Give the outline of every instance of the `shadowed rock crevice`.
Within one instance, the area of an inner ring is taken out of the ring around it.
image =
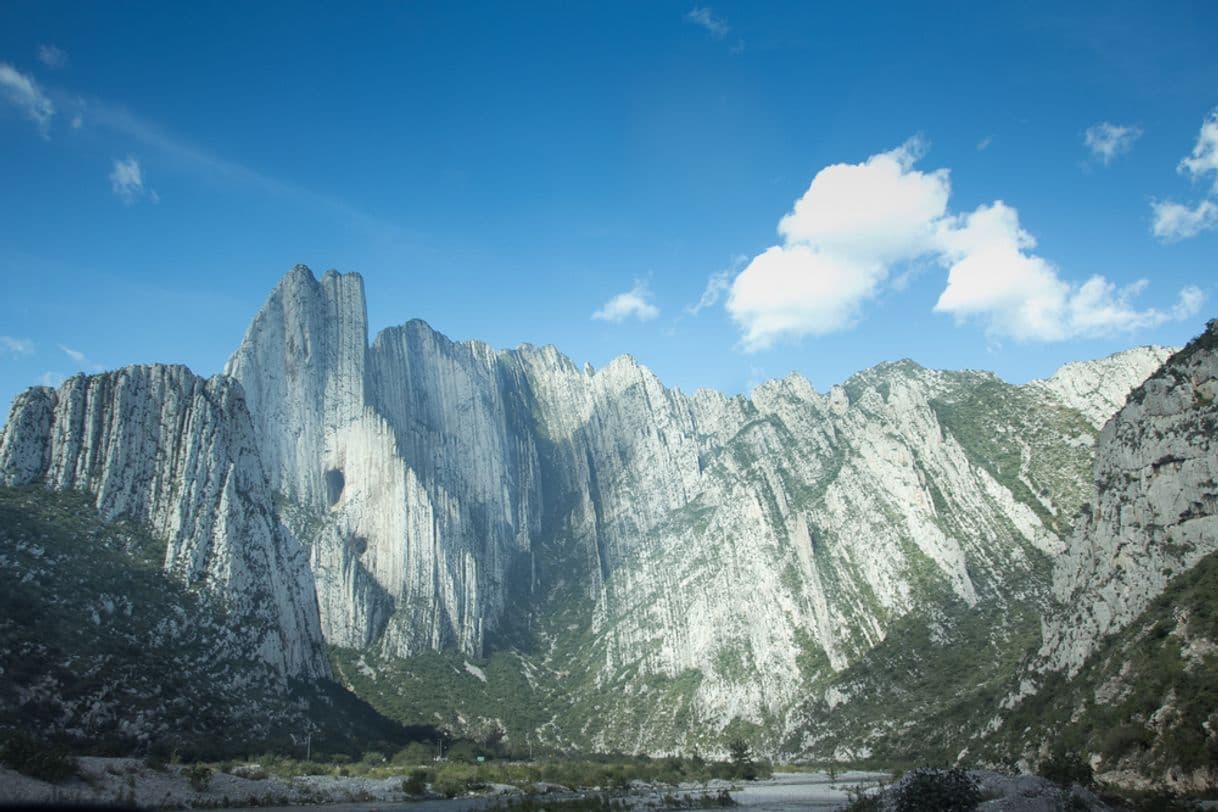
[[[345,485],[345,478],[342,469],[332,468],[326,470],[324,477],[328,506],[332,507],[337,504],[343,492]]]

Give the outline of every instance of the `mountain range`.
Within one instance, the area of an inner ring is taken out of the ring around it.
[[[630,356],[582,369],[551,346],[499,350],[477,341],[454,342],[416,320],[369,337],[362,278],[297,266],[272,291],[221,374],[206,380],[179,366],[132,366],[21,393],[0,436],[0,577],[85,629],[25,669],[42,620],[12,607],[0,628],[0,688],[14,710],[0,725],[36,717],[48,730],[84,738],[118,730],[138,746],[168,729],[174,697],[125,719],[113,676],[67,691],[51,662],[84,655],[121,610],[124,568],[162,579],[146,589],[194,606],[171,631],[157,627],[131,632],[129,661],[152,644],[201,664],[192,690],[281,696],[285,726],[308,714],[290,692],[336,680],[393,720],[560,750],[710,751],[739,736],[772,757],[860,763],[975,760],[1032,767],[1057,747],[1084,753],[1103,772],[1207,787],[1218,774],[1217,684],[1218,631],[1210,580],[1218,542],[1216,324],[1182,350],[1147,346],[1063,367],[1051,377],[1016,387],[985,371],[933,371],[908,360],[879,364],[822,393],[798,373],[759,385],[747,397],[670,389]],[[89,545],[114,552],[104,589],[78,567],[70,601],[49,559],[69,560]],[[219,717],[246,721],[254,709],[237,702]],[[1138,660],[1150,639],[1161,654]]]

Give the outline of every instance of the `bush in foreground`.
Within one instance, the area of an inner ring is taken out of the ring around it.
[[[78,765],[75,758],[64,747],[40,742],[25,733],[18,732],[11,735],[0,750],[0,761],[18,772],[47,782],[58,783],[66,780],[78,774]]]
[[[1089,762],[1076,753],[1056,752],[1040,764],[1039,775],[1061,786],[1068,788],[1074,784],[1090,789],[1094,784],[1094,777],[1093,770]]]
[[[971,777],[962,769],[954,768],[949,770],[919,769],[908,773],[896,790],[894,798],[897,812],[969,812],[977,807],[981,799],[979,789]]]

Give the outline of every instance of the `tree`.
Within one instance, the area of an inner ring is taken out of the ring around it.
[[[745,780],[756,780],[758,773],[749,744],[741,738],[737,737],[729,741],[729,749],[730,759],[735,775]]]

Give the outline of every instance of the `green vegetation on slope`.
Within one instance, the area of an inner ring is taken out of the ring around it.
[[[1033,510],[1045,525],[1062,537],[1071,533],[1075,512],[1090,498],[1096,431],[1079,412],[1063,407],[1029,389],[1013,386],[989,375],[959,373],[954,377],[963,378],[949,395],[931,402],[941,423],[966,450],[971,460],[984,468],[1019,500]]]
[[[314,750],[360,749],[375,741],[391,748],[433,733],[428,729],[408,730],[376,714],[369,706],[334,684],[285,685],[261,659],[219,602],[201,590],[186,587],[161,571],[166,545],[130,521],[101,522],[87,494],[23,487],[0,490],[0,738],[19,730],[50,736],[86,752],[123,754],[160,748],[204,758],[264,751],[300,752],[311,733]]]
[[[1045,741],[1054,749],[1101,756],[1099,771],[1126,769],[1162,776],[1170,768],[1218,770],[1218,604],[1218,554],[1210,554],[1189,571],[1176,577],[1134,622],[1102,644],[1072,681],[1057,673],[1046,677],[1039,691],[1003,715],[1003,728],[983,742],[984,752],[996,760],[1032,753]]]

